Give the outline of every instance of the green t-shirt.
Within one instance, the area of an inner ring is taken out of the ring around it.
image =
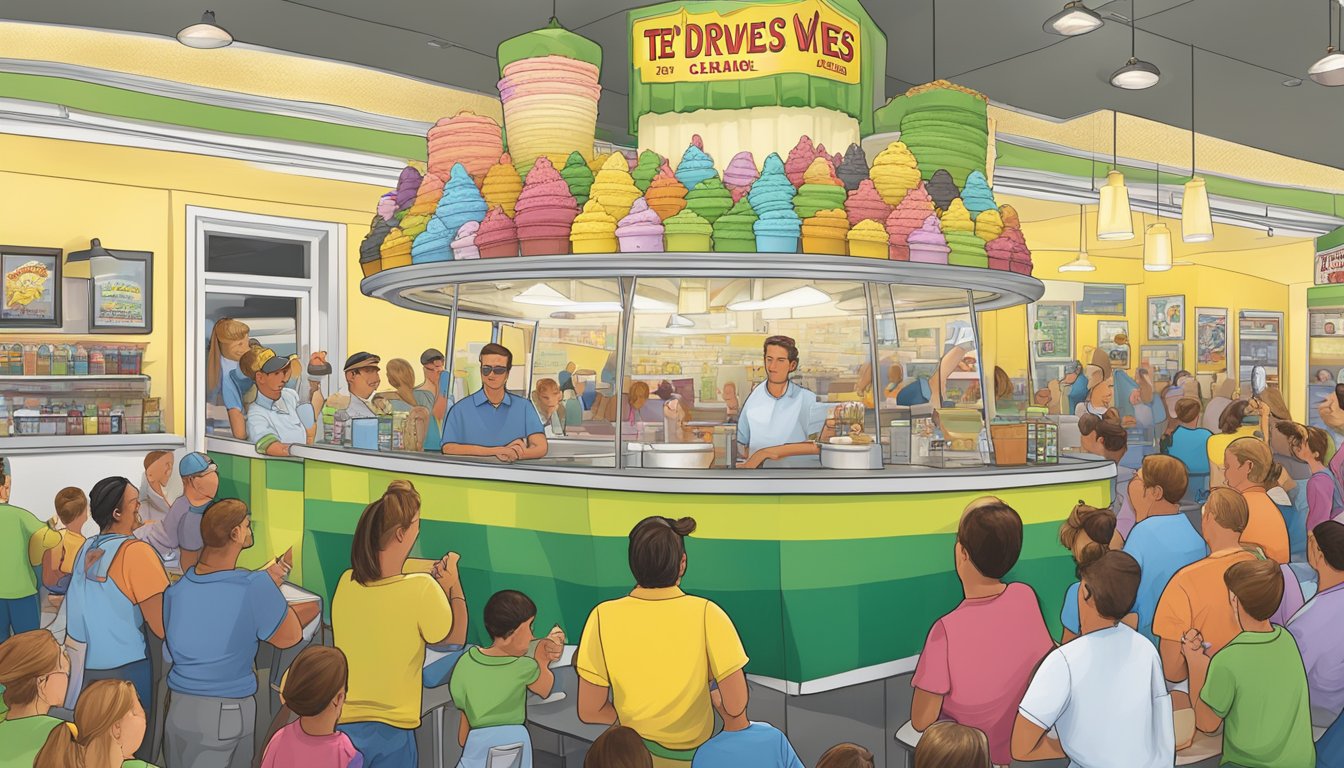
[[[27,510],[5,503],[0,503],[0,599],[15,599],[27,597],[37,593],[37,584],[35,572],[30,562],[29,543],[34,533],[47,526]]]
[[[524,725],[526,718],[526,703],[527,687],[540,677],[540,668],[532,657],[499,657],[486,655],[474,646],[460,659],[453,672],[450,687],[454,705],[465,714],[470,725],[474,729],[505,725]]]
[[[1225,723],[1222,765],[1232,764],[1246,768],[1315,768],[1316,759],[1311,727],[1308,685],[1299,649],[1291,634],[1276,625],[1271,632],[1242,632],[1212,658],[1200,697]]]
[[[0,763],[0,768],[31,768],[36,758],[52,729],[62,724],[61,720],[45,715],[37,715],[17,719],[0,721]]]

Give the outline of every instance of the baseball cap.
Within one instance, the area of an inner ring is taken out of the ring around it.
[[[421,353],[420,362],[422,365],[426,365],[436,360],[444,360],[444,354],[436,349],[430,348]]]
[[[191,452],[184,455],[179,462],[179,475],[184,478],[204,473],[215,467],[214,463],[206,454],[199,452]]]
[[[380,357],[371,353],[361,351],[353,354],[348,357],[342,371],[349,371],[358,368],[370,365],[376,365],[380,363]]]
[[[267,348],[262,348],[257,354],[257,360],[260,365],[258,369],[259,372],[268,374],[283,370],[288,367],[295,358],[295,356],[281,357],[276,354],[273,349]]]

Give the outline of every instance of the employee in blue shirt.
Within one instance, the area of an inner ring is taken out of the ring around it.
[[[511,395],[505,388],[512,365],[512,352],[502,345],[491,343],[483,347],[479,356],[482,385],[480,390],[453,405],[445,418],[442,452],[446,455],[490,457],[509,463],[522,459],[535,459],[545,457],[548,447],[543,425],[534,407],[527,398]]]
[[[826,421],[831,407],[819,401],[815,393],[791,381],[791,375],[798,367],[799,355],[795,340],[785,336],[770,336],[764,343],[764,365],[766,381],[756,387],[743,403],[737,426],[737,441],[746,448],[747,459],[741,466],[748,469],[760,468],[766,461],[772,462],[770,467],[820,467],[820,447],[813,439],[830,437]]]

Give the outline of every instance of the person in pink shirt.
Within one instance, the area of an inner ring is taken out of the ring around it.
[[[1307,464],[1311,472],[1307,485],[1307,507],[1306,530],[1310,533],[1318,524],[1332,519],[1344,512],[1344,491],[1337,476],[1323,462],[1329,447],[1329,439],[1324,430],[1311,426],[1292,424],[1295,432],[1289,439],[1289,444],[1295,457]]]
[[[362,768],[365,762],[347,735],[335,730],[347,694],[348,668],[345,656],[337,647],[311,646],[298,655],[290,667],[282,683],[281,698],[285,706],[282,717],[290,712],[299,715],[299,719],[282,727],[269,739],[260,768],[284,768],[288,766],[303,766],[307,768]]]
[[[949,720],[982,730],[988,738],[992,762],[998,766],[1011,763],[1011,736],[1016,713],[1037,664],[1054,646],[1039,608],[1039,601],[1030,586],[1022,583],[1005,583],[1002,579],[1018,560],[1023,542],[1023,524],[1018,513],[998,498],[988,496],[971,503],[962,515],[954,548],[955,568],[963,587],[964,601],[932,625],[913,677],[912,726],[921,733],[938,720]]]

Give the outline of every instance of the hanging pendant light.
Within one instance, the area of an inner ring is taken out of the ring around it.
[[[1169,271],[1173,265],[1173,253],[1170,229],[1161,221],[1160,186],[1160,164],[1156,173],[1156,188],[1157,222],[1146,228],[1144,239],[1143,265],[1144,271],[1155,272]]]
[[[1084,6],[1080,0],[1070,0],[1061,11],[1051,16],[1043,25],[1044,32],[1066,36],[1075,36],[1085,34],[1101,27],[1104,22],[1100,15]]]
[[[1330,39],[1331,26],[1334,26],[1333,11],[1334,4],[1328,0],[1328,44],[1326,55],[1311,66],[1308,71],[1309,77],[1315,82],[1322,85],[1334,87],[1344,85],[1344,53],[1340,53],[1337,48],[1338,42]],[[1341,11],[1340,17],[1344,17],[1344,11]],[[1344,19],[1339,23],[1344,24]]]
[[[187,26],[177,33],[177,40],[184,45],[198,49],[213,49],[229,46],[233,41],[233,37],[229,32],[216,24],[214,11],[206,11],[203,15],[200,23]]]
[[[1195,65],[1195,47],[1191,45],[1191,161],[1192,177],[1184,186],[1181,215],[1182,219],[1182,238],[1184,242],[1191,243],[1212,241],[1214,233],[1209,200],[1205,180],[1197,174],[1196,167],[1195,93],[1194,69]]]
[[[1131,240],[1134,236],[1129,198],[1123,175],[1118,169],[1117,135],[1118,125],[1118,115],[1113,111],[1113,162],[1105,183],[1099,193],[1099,203],[1097,236],[1099,240]]]
[[[1090,258],[1086,248],[1085,222],[1086,218],[1086,207],[1080,204],[1080,222],[1079,251],[1077,257],[1072,261],[1058,267],[1058,272],[1091,272],[1097,268],[1090,262]]]
[[[1127,60],[1126,64],[1112,74],[1110,81],[1113,86],[1128,90],[1141,90],[1149,88],[1157,84],[1160,78],[1160,72],[1156,66],[1149,62],[1138,59],[1136,53],[1136,28],[1137,12],[1132,12],[1130,21],[1131,33],[1131,57]]]

